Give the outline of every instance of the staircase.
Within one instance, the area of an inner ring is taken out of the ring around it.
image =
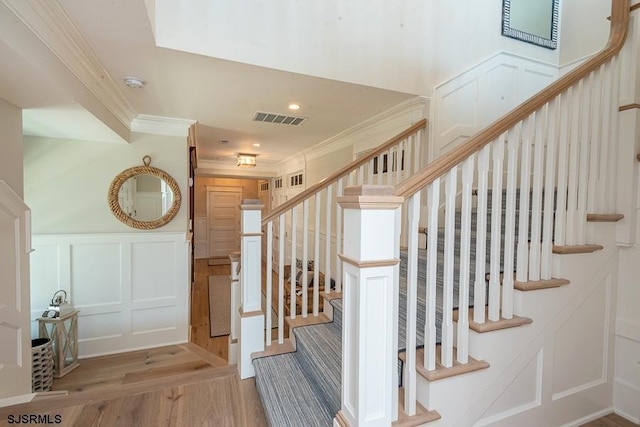
[[[243,212],[241,300],[238,308],[240,377],[254,377],[272,426],[303,425],[452,425],[572,425],[608,408],[600,406],[611,394],[612,334],[617,257],[612,221],[622,219],[615,211],[618,52],[623,45],[630,12],[627,0],[613,0],[611,41],[601,52],[470,139],[465,144],[426,165],[420,164],[425,123],[419,123],[366,156],[312,187],[260,220],[259,207],[246,205]],[[274,326],[258,304],[261,288],[260,230],[266,238],[266,265],[275,269],[277,279],[266,273],[263,293],[279,315]],[[284,276],[290,265],[299,265],[300,273],[287,283]],[[292,297],[287,302],[289,316],[285,316],[285,288]],[[335,229],[335,242],[325,236]],[[574,360],[576,348],[584,353]],[[421,234],[426,229],[426,250]],[[326,300],[321,313],[320,298]]]

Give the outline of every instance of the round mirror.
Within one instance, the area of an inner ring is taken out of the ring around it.
[[[118,175],[111,183],[108,195],[108,204],[114,215],[122,222],[132,227],[140,229],[153,229],[163,226],[173,219],[179,210],[181,199],[180,190],[175,180],[163,170],[149,166],[150,159],[144,158],[145,166],[129,168]]]

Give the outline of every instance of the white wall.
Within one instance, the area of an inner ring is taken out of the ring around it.
[[[23,161],[22,132],[22,116],[21,109],[7,102],[0,98],[0,129],[2,152],[0,156],[0,179],[6,182],[16,194],[23,197],[23,169],[22,165]]]
[[[558,52],[538,47],[501,36],[502,0],[454,2],[449,0],[405,0],[391,3],[385,0],[340,2],[286,0],[273,7],[268,2],[242,1],[229,2],[200,0],[189,2],[156,2],[155,13],[156,43],[161,46],[267,67],[416,94],[428,94],[433,86],[498,51],[506,50],[554,63],[558,62]],[[209,43],[208,40],[225,40],[225,43]]]
[[[610,15],[611,9],[610,1],[586,0],[561,0],[561,22],[559,38],[559,64],[563,65],[588,56],[602,49],[605,45],[609,35],[610,21],[606,19]]]
[[[125,169],[136,166],[142,166],[142,156],[149,155],[152,159],[151,165],[164,170],[176,180],[184,201],[176,217],[157,231],[185,231],[187,227],[187,156],[187,146],[185,138],[133,133],[131,144],[113,144],[90,141],[74,141],[24,136],[25,199],[33,210],[33,234],[128,232],[136,231],[117,220],[110,211],[107,202],[107,193],[112,180]]]
[[[79,354],[84,357],[188,341],[189,309],[189,245],[186,241],[188,185],[188,158],[186,138],[134,133],[130,144],[113,144],[90,141],[69,141],[25,136],[25,198],[33,211],[34,252],[31,261],[32,319],[42,314],[54,292],[59,289],[67,290],[73,305],[79,309]],[[112,179],[125,169],[141,165],[144,154],[152,157],[151,165],[164,170],[176,180],[182,194],[182,204],[176,217],[168,224],[156,230],[136,230],[118,221],[111,212],[107,203],[107,194]]]

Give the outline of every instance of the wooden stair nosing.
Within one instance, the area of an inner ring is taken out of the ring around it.
[[[489,363],[483,360],[477,360],[469,356],[467,364],[461,364],[456,361],[457,355],[457,349],[453,347],[453,366],[449,367],[444,367],[441,362],[441,345],[438,344],[436,351],[436,369],[432,371],[427,370],[424,366],[424,348],[416,349],[416,371],[427,380],[431,382],[488,368],[491,367]],[[399,359],[406,363],[406,352],[402,351],[399,355]]]
[[[325,291],[321,292],[321,296],[327,301],[331,301],[337,299],[342,299],[343,295],[343,293],[342,292],[332,291],[329,293],[325,293]]]
[[[531,281],[522,282],[515,280],[516,273],[514,271],[514,289],[521,291],[531,291],[535,290],[548,289],[560,287],[570,284],[570,281],[566,279],[556,278],[552,278],[547,280]],[[500,273],[500,285],[503,285],[504,273]],[[490,275],[488,272],[485,276],[485,279],[488,283],[490,280]]]
[[[483,323],[477,323],[472,320],[474,312],[474,308],[469,308],[469,328],[478,333],[483,333],[506,329],[518,327],[533,323],[533,320],[529,318],[514,315],[511,319],[500,318],[500,320],[496,321],[487,320]],[[453,314],[453,320],[457,322],[459,317],[459,313],[457,309]],[[485,318],[488,318],[487,313],[489,308],[485,307]]]
[[[392,423],[392,426],[397,427],[413,427],[418,426],[440,419],[441,415],[435,410],[430,411],[425,408],[418,402],[416,402],[416,414],[412,416],[407,415],[404,410],[404,388],[400,386],[398,396],[398,419]]]
[[[285,317],[285,322],[289,327],[291,329],[298,327],[315,325],[320,324],[329,323],[333,322],[325,314],[321,313],[317,316],[309,315],[306,318],[301,315],[297,314],[294,320],[289,317]]]
[[[550,289],[565,286],[570,284],[570,281],[566,279],[554,278],[547,280],[534,281],[530,281],[524,282],[514,281],[514,289],[522,291],[529,291],[545,289]]]
[[[283,354],[291,353],[296,351],[296,345],[294,340],[286,338],[282,344],[277,343],[273,343],[266,347],[264,351],[251,353],[251,360],[257,359],[259,358],[278,355]]]
[[[592,253],[604,249],[604,246],[595,244],[587,244],[583,245],[570,245],[560,246],[554,245],[552,250],[554,254],[558,254],[562,255],[569,254],[577,254]]]
[[[587,221],[590,222],[616,222],[621,220],[624,218],[624,214],[614,213],[616,214],[587,214]]]

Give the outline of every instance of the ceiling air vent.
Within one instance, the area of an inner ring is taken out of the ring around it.
[[[298,126],[305,122],[308,119],[304,117],[288,116],[275,113],[263,112],[257,112],[252,120],[254,121],[271,123],[280,124],[294,126]]]

